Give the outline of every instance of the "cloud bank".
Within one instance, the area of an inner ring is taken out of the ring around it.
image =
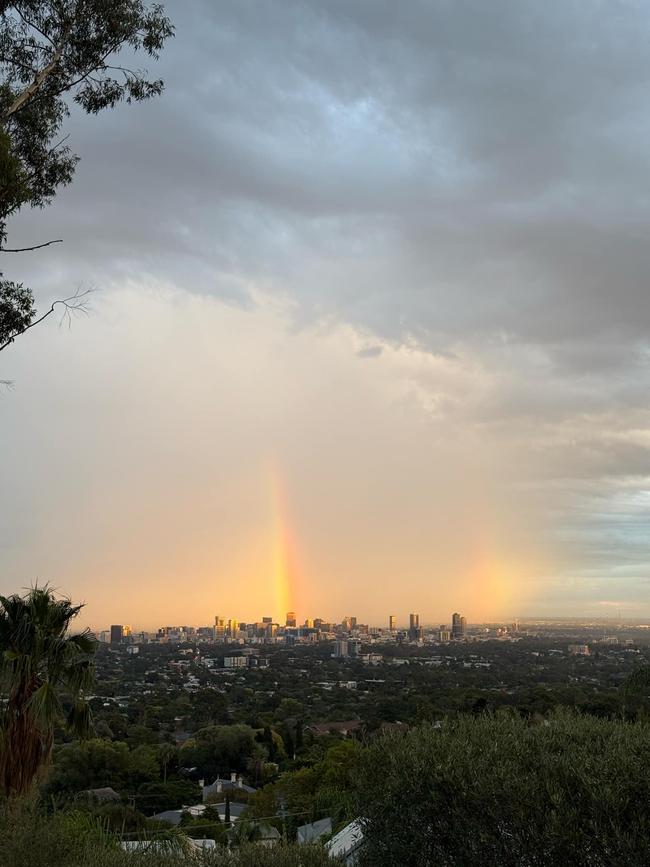
[[[24,214],[14,224],[12,242],[64,236],[65,244],[11,265],[37,287],[43,301],[78,283],[100,287],[95,314],[68,334],[34,335],[2,358],[2,376],[17,382],[0,403],[6,465],[0,489],[0,559],[8,588],[39,575],[73,575],[73,590],[87,573],[89,600],[106,583],[128,574],[123,605],[140,613],[145,597],[133,597],[132,579],[155,587],[163,559],[168,583],[200,575],[188,619],[219,603],[238,608],[241,581],[253,581],[264,598],[267,515],[258,486],[254,506],[235,506],[249,474],[259,481],[269,460],[283,466],[302,553],[302,606],[335,617],[346,604],[376,617],[391,603],[391,582],[410,587],[414,606],[436,618],[466,602],[472,616],[602,612],[613,602],[627,614],[648,615],[647,491],[650,472],[648,244],[650,16],[645,3],[554,2],[331,2],[170,3],[178,34],[160,65],[168,87],[161,101],[95,118],[70,118],[73,145],[83,157],[75,183],[44,213]],[[86,495],[101,500],[102,537],[88,523],[80,539],[53,501],[72,511]],[[128,442],[123,488],[101,499],[116,486],[115,443]],[[200,544],[186,521],[198,502],[207,524]],[[144,555],[148,529],[165,547],[156,561]],[[163,430],[170,450],[151,449],[155,431]],[[226,495],[218,480],[233,473]],[[375,607],[373,581],[384,589]],[[231,554],[221,561],[225,533]],[[36,523],[51,527],[41,540]],[[204,598],[212,580],[216,599]]]

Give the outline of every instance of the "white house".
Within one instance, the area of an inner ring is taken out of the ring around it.
[[[362,827],[360,819],[356,819],[335,835],[326,845],[331,856],[343,858],[345,864],[349,867],[353,867],[358,861],[360,851],[363,845],[364,840]]]

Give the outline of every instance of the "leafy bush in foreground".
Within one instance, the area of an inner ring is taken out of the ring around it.
[[[533,867],[544,864],[587,867],[625,867],[650,863],[650,725],[609,721],[562,712],[540,725],[531,725],[518,718],[504,715],[463,718],[445,723],[442,728],[419,727],[403,735],[390,735],[373,744],[365,753],[359,780],[359,807],[365,821],[366,839],[361,863],[386,867],[447,867],[494,864],[504,867]]]
[[[120,849],[114,836],[104,830],[99,822],[87,814],[71,812],[45,817],[34,806],[23,805],[6,808],[0,816],[0,866],[5,867],[335,867],[338,862],[330,859],[323,848],[288,845],[270,849],[257,845],[246,845],[229,852],[221,847],[210,852],[182,854],[182,836],[169,831],[169,839],[179,850],[178,854],[142,853],[127,853]]]

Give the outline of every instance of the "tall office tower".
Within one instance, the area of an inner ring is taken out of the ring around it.
[[[452,627],[451,632],[453,638],[460,638],[462,635],[461,619],[461,615],[457,612],[452,614]]]
[[[348,641],[345,639],[340,639],[336,641],[335,653],[334,656],[340,658],[348,657]]]
[[[422,636],[421,630],[419,624],[419,614],[411,613],[409,616],[409,629],[408,634],[410,640],[420,640]]]
[[[313,629],[314,627],[314,621],[313,619],[307,618],[305,621],[305,627],[309,629]]]
[[[460,624],[461,632],[461,636],[465,636],[466,635],[467,623],[465,616],[461,616]]]
[[[343,618],[341,625],[343,630],[346,631],[351,631],[352,627],[352,618],[349,616],[347,616]]]
[[[225,622],[223,617],[217,615],[215,616],[214,631],[214,636],[216,641],[222,641],[224,637],[225,631]]]
[[[239,622],[235,619],[229,619],[228,622],[226,631],[229,637],[235,637],[239,629]]]
[[[396,630],[396,619],[395,615],[389,615],[389,620],[388,618],[389,626],[389,631],[391,632],[395,632]]]
[[[119,644],[122,642],[123,634],[123,629],[122,625],[111,625],[110,630],[110,644]]]
[[[127,637],[131,636],[132,632],[131,626],[129,625],[124,625],[122,628],[122,633],[123,637]]]
[[[349,618],[350,622],[350,628],[352,629],[356,629],[357,627],[357,617],[351,617]]]
[[[286,615],[285,627],[295,628],[297,623],[296,616],[295,612],[289,611]]]

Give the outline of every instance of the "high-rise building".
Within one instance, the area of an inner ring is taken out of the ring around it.
[[[419,625],[419,614],[411,613],[409,616],[409,625],[408,636],[411,641],[422,639],[422,631]]]
[[[451,632],[453,638],[461,638],[462,636],[461,615],[455,611],[452,616],[452,625]]]
[[[334,656],[340,658],[348,657],[348,641],[345,639],[337,639],[336,643]]]
[[[121,644],[123,636],[123,629],[122,625],[111,625],[110,630],[110,640],[111,644]]]
[[[215,618],[214,631],[214,636],[216,641],[223,641],[225,633],[225,619],[216,614]]]
[[[391,632],[395,632],[396,630],[396,619],[395,615],[389,615],[389,620],[388,618],[389,626],[389,631]]]
[[[295,628],[297,624],[296,615],[294,611],[288,611],[286,617],[285,626],[291,628]]]
[[[461,635],[463,638],[466,634],[467,628],[467,622],[465,617],[461,615],[460,623],[461,631]]]

